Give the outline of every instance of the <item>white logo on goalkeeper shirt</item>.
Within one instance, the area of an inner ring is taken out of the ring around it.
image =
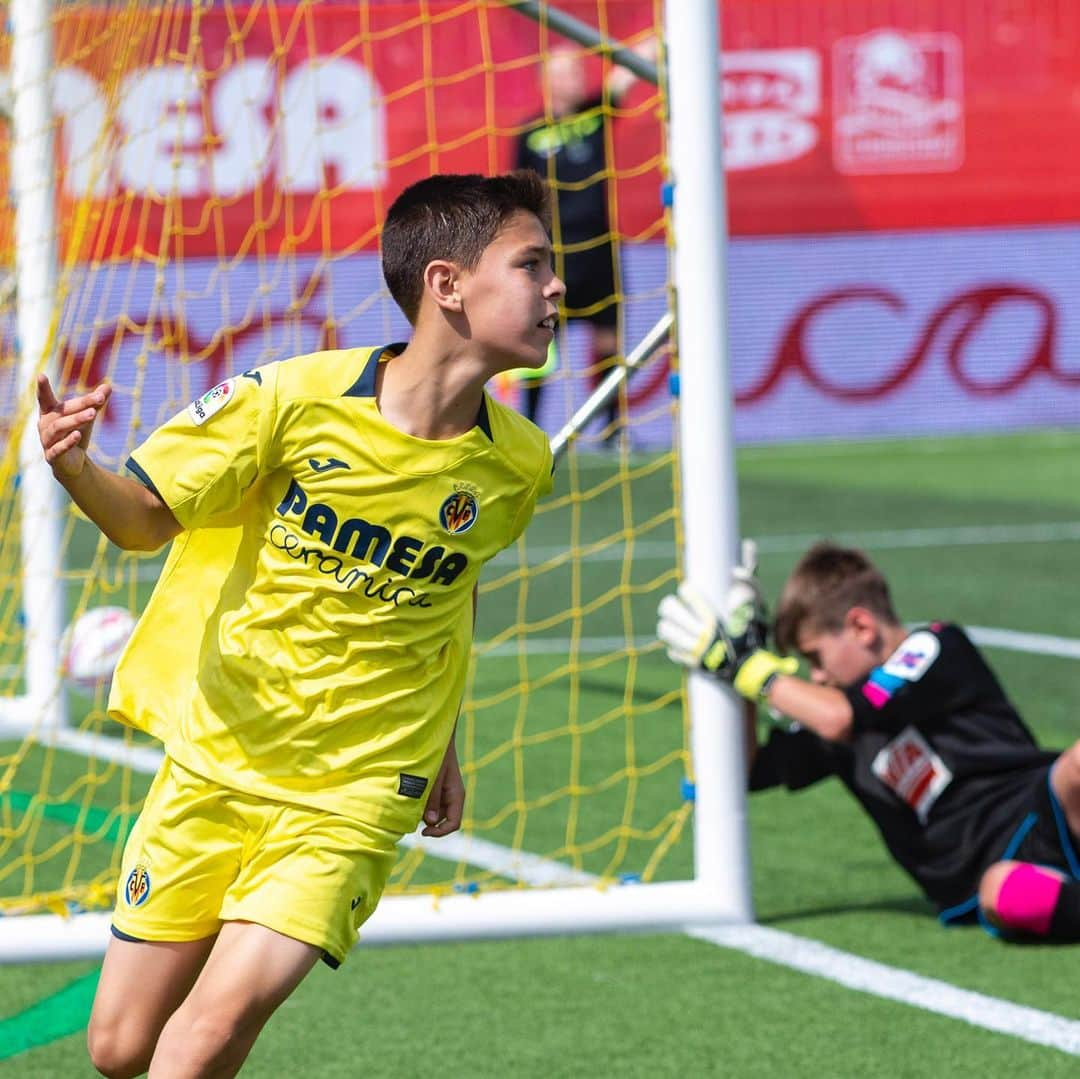
[[[913,810],[920,821],[925,823],[932,807],[953,778],[950,770],[915,728],[910,725],[881,749],[872,762],[871,768],[876,777]]]
[[[236,379],[230,378],[212,388],[190,404],[187,411],[190,418],[196,426],[200,426],[225,407],[234,396],[236,387]]]
[[[909,635],[882,667],[885,673],[910,682],[919,681],[935,660],[940,652],[940,644],[938,638],[929,631],[922,630]]]

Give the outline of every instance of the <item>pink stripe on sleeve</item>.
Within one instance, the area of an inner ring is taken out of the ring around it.
[[[874,708],[879,709],[883,708],[892,695],[878,685],[872,682],[866,682],[862,688],[862,693]]]

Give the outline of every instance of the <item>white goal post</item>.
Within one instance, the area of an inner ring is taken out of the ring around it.
[[[738,544],[732,398],[727,352],[725,288],[726,214],[720,111],[718,6],[716,0],[668,0],[665,17],[666,65],[670,113],[670,163],[674,221],[675,320],[680,372],[680,430],[686,572],[717,605],[723,597]],[[500,868],[502,875],[527,881],[533,871],[555,886],[443,896],[387,896],[363,931],[364,944],[611,931],[644,931],[753,920],[747,841],[742,709],[735,697],[712,679],[692,674],[689,687],[694,788],[694,878],[676,883],[599,883],[580,873],[512,862]],[[17,295],[20,348],[19,384],[28,408],[35,372],[53,370],[51,321],[56,317],[56,227],[49,75],[52,65],[49,4],[42,0],[12,0],[14,136],[12,167],[17,205]],[[61,556],[61,494],[42,460],[33,422],[27,424],[20,457],[25,599],[25,693],[0,701],[0,736],[28,738],[123,762],[138,771],[154,770],[160,754],[81,733],[69,726],[57,664],[63,609],[56,567]],[[104,912],[70,916],[32,915],[0,918],[0,962],[22,962],[101,955],[108,940],[110,917]],[[638,363],[646,362],[671,329],[668,317],[639,345],[555,440],[560,454]],[[632,54],[545,4],[507,1],[509,5],[620,61]],[[408,837],[434,855],[467,860],[488,855],[466,835],[434,842]],[[633,56],[634,71],[656,79],[656,71]]]

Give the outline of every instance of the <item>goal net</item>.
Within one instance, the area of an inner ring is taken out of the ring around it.
[[[434,172],[497,172],[512,167],[524,132],[571,137],[558,120],[550,75],[556,55],[577,65],[588,102],[586,127],[603,132],[604,163],[589,175],[555,186],[601,193],[609,232],[581,242],[555,214],[556,258],[615,240],[612,292],[568,312],[536,417],[554,435],[580,410],[601,377],[594,314],[614,304],[619,356],[629,353],[669,311],[669,250],[661,187],[666,174],[663,94],[646,79],[617,81],[606,49],[559,34],[547,6],[444,0],[226,3],[60,4],[36,26],[51,52],[52,115],[17,113],[43,69],[19,64],[17,39],[0,42],[11,62],[16,112],[0,160],[18,160],[17,144],[49,148],[56,167],[37,177],[5,175],[23,206],[36,195],[55,208],[55,227],[33,238],[7,207],[0,211],[0,257],[8,283],[0,293],[0,915],[0,955],[29,956],[4,941],[35,939],[33,955],[89,953],[104,946],[122,847],[160,757],[158,745],[111,722],[104,713],[108,687],[73,687],[61,668],[60,628],[89,609],[114,604],[139,614],[165,557],[119,552],[61,496],[35,456],[33,379],[43,369],[67,395],[109,379],[115,391],[92,442],[95,459],[115,470],[154,427],[228,376],[294,354],[407,339],[409,329],[382,286],[377,234],[386,206],[405,185]],[[490,564],[482,581],[476,642],[457,739],[469,798],[462,832],[443,841],[407,837],[383,905],[371,924],[373,938],[660,924],[694,911],[663,888],[694,878],[691,828],[695,790],[681,680],[652,637],[657,600],[675,581],[680,525],[669,355],[659,348],[576,433],[526,537]],[[583,0],[558,6],[606,38],[633,47],[662,36],[661,7],[650,0]],[[530,385],[510,375],[490,391],[522,409]],[[533,896],[516,907],[486,901],[524,895]],[[412,929],[393,929],[396,908]]]

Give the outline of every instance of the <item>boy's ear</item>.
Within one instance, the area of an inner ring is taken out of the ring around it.
[[[459,312],[463,309],[460,288],[461,269],[454,263],[447,260],[434,260],[425,267],[424,274],[425,291],[429,293],[440,308],[452,312]]]
[[[867,646],[872,646],[881,633],[881,625],[876,615],[867,608],[860,606],[853,606],[846,612],[844,626],[854,632],[859,642]]]

